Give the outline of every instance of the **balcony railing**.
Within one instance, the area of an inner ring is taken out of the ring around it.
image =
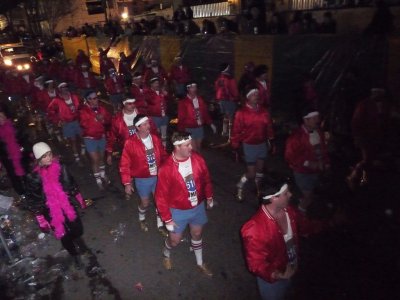
[[[213,17],[230,15],[232,12],[232,5],[228,2],[221,2],[219,3],[207,4],[201,5],[191,6],[191,8],[193,12],[193,17],[196,18]]]
[[[289,9],[292,10],[307,10],[320,8],[327,7],[327,1],[325,0],[290,0],[289,3]]]

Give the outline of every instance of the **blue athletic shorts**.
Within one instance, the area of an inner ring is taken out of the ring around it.
[[[153,177],[145,178],[134,178],[135,185],[140,198],[149,198],[150,195],[154,193],[157,181],[157,176],[151,176]]]
[[[295,178],[296,184],[299,188],[302,191],[306,191],[310,192],[313,191],[316,186],[317,186],[319,178],[318,174],[310,174],[300,173],[294,172],[294,176]]]
[[[86,150],[89,152],[103,152],[105,151],[106,141],[104,137],[100,139],[96,139],[84,138],[84,142],[86,147]]]
[[[237,104],[234,102],[233,101],[221,100],[220,103],[221,113],[229,115],[232,118],[235,113],[235,112],[237,108]]]
[[[265,160],[267,157],[267,152],[268,154],[267,148],[267,144],[265,143],[254,145],[243,143],[243,147],[245,162],[250,165],[255,164],[257,160]]]
[[[205,200],[202,203],[195,207],[191,209],[185,210],[170,208],[171,213],[173,221],[179,226],[173,230],[174,233],[182,233],[185,229],[188,224],[202,226],[206,224],[208,220],[205,209]]]
[[[194,139],[203,139],[204,137],[204,129],[202,125],[201,127],[195,128],[186,128],[186,132],[190,133],[191,137]]]
[[[168,116],[160,117],[155,117],[153,116],[151,117],[153,121],[158,129],[162,126],[168,126],[168,122],[169,122]]]
[[[76,119],[75,121],[67,122],[63,124],[62,128],[63,136],[66,138],[73,138],[81,135],[81,129],[78,121]]]
[[[177,83],[174,88],[175,90],[175,96],[177,97],[181,97],[185,96],[186,92],[186,88],[185,84],[183,84]]]

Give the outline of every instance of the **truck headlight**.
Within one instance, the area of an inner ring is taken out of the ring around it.
[[[22,65],[18,65],[17,68],[17,70],[21,71],[23,68],[23,66]]]
[[[30,65],[28,64],[24,64],[23,66],[25,70],[26,70],[30,69]]]
[[[8,59],[5,59],[4,62],[4,64],[8,66],[12,66],[12,60]]]

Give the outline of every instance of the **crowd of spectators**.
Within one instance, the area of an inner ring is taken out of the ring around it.
[[[180,36],[200,34],[252,34],[256,35],[265,34],[272,35],[287,34],[291,35],[306,34],[336,34],[336,21],[330,11],[326,11],[323,15],[319,23],[311,11],[305,11],[297,10],[290,14],[278,12],[274,8],[266,15],[264,12],[266,8],[255,6],[251,7],[245,10],[234,18],[221,16],[217,18],[203,18],[201,22],[193,20],[193,10],[188,6],[179,6],[174,12],[171,20],[161,16],[156,16],[151,19],[143,19],[136,21],[127,22],[123,25],[116,21],[110,21],[102,25],[97,24],[93,26],[86,23],[79,30],[71,26],[66,30],[66,36],[73,37],[83,35],[89,36],[148,35],[176,35]],[[378,1],[376,4],[376,11],[370,23],[364,31],[366,33],[390,33],[394,30],[393,21],[394,17],[385,1]]]
[[[88,36],[113,36],[124,35],[128,36],[133,35],[176,35],[180,36],[200,34],[224,34],[228,33],[237,34],[269,34],[273,35],[278,34],[299,34],[322,33],[336,33],[336,22],[333,18],[331,12],[326,12],[321,23],[318,23],[310,12],[304,14],[300,11],[295,13],[289,23],[287,23],[284,16],[277,12],[273,13],[268,20],[260,18],[260,12],[256,9],[252,9],[248,14],[238,15],[235,20],[221,16],[215,19],[204,18],[201,23],[193,21],[193,12],[189,9],[185,9],[181,6],[175,11],[171,21],[162,16],[157,16],[150,20],[144,19],[123,24],[117,21],[110,21],[102,25],[97,24],[93,25],[86,23],[79,29],[70,26],[64,34],[68,37],[75,37],[83,35]]]

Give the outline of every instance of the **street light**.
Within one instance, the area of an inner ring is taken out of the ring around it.
[[[127,12],[123,12],[121,15],[121,16],[123,20],[123,21],[127,21],[127,20],[129,16]]]

